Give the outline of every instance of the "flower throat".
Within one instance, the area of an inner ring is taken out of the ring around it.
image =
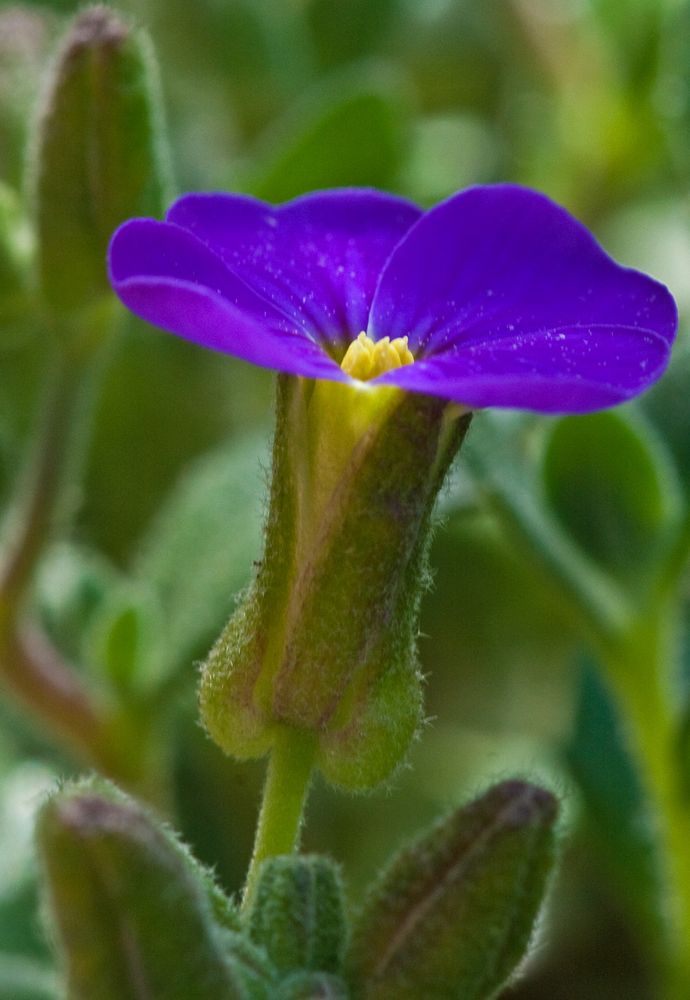
[[[415,358],[408,347],[408,337],[391,339],[387,336],[375,343],[366,333],[362,332],[351,342],[341,362],[341,369],[352,377],[364,381],[373,379],[391,370],[413,363]]]

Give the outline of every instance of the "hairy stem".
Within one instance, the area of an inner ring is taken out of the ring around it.
[[[286,727],[278,733],[270,755],[251,862],[246,880],[242,905],[245,910],[250,906],[256,890],[259,870],[263,861],[272,856],[292,853],[298,846],[301,825],[310,782],[315,751],[315,738],[313,734]]]

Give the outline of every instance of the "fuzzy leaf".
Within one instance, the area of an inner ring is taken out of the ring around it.
[[[252,560],[260,550],[262,508],[261,497],[263,487],[261,469],[266,447],[262,437],[254,433],[200,458],[185,471],[141,544],[141,555],[135,567],[135,574],[159,594],[166,624],[166,654],[171,665],[188,664],[191,657],[200,653],[224,621],[233,597],[248,581]]]
[[[550,792],[517,780],[495,785],[481,797],[447,817],[395,857],[374,886],[355,926],[348,964],[354,995],[363,1000],[481,1000],[497,993],[526,951],[554,857],[554,823],[558,806]]]
[[[343,894],[338,871],[328,859],[318,856],[286,856],[269,859],[264,865],[249,920],[249,933],[255,942],[265,947],[270,958],[278,969],[284,971],[299,969],[332,972],[341,968],[346,931]]]
[[[264,956],[238,933],[216,924],[213,914],[221,912],[217,898],[219,890],[209,886],[209,878],[168,831],[159,826],[141,806],[101,780],[90,780],[62,788],[43,808],[39,816],[37,835],[46,875],[50,908],[64,956],[70,1000],[190,1000],[211,997],[218,1000],[259,1000],[270,995],[271,968]]]

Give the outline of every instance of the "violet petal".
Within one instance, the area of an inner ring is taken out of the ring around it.
[[[247,286],[237,275],[233,274],[216,254],[192,234],[173,224],[136,218],[120,227],[111,241],[109,260],[111,283],[123,303],[140,318],[208,348],[232,354],[259,365],[307,376],[346,380],[346,376],[313,339],[294,327],[275,307]]]
[[[396,244],[420,215],[420,210],[401,198],[365,189],[344,189],[307,195],[276,207],[247,196],[223,194],[193,194],[182,197],[169,209],[168,220],[194,233],[218,254],[233,271],[272,303],[297,326],[314,337],[343,347],[367,326],[370,305],[381,270]]]
[[[676,306],[666,288],[650,278],[614,263],[579,222],[544,196],[514,185],[499,185],[465,190],[425,214],[401,241],[385,267],[374,298],[369,327],[371,337],[410,335],[410,345],[423,362],[385,380],[457,399],[460,385],[467,405],[521,406],[551,412],[565,412],[572,404],[579,411],[608,405],[639,392],[663,371],[677,324]],[[435,389],[431,389],[431,371],[436,371]]]
[[[660,335],[635,328],[589,326],[584,328],[572,327],[534,335],[527,334],[469,344],[395,370],[379,378],[376,383],[393,384],[405,389],[443,397],[473,408],[496,407],[517,408],[552,414],[585,413],[620,403],[638,394],[661,374],[668,360],[668,343]]]

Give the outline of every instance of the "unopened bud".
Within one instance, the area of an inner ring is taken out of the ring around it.
[[[105,262],[108,242],[116,226],[132,215],[159,214],[167,198],[167,162],[163,150],[159,89],[155,63],[148,38],[141,30],[132,28],[120,15],[104,6],[94,6],[79,13],[69,29],[49,76],[29,161],[38,243],[38,276],[43,297],[53,309],[74,310],[109,292]]]
[[[274,971],[262,953],[230,928],[226,907],[219,905],[218,890],[181,845],[138,804],[98,778],[62,788],[40,811],[36,835],[47,881],[50,908],[64,956],[67,978],[67,995],[74,1000],[115,1000],[142,995],[143,984],[148,996],[184,1000],[194,997],[222,997],[228,1000],[250,1000],[259,995],[268,996]],[[256,982],[266,984],[263,994],[257,993]]]
[[[306,970],[334,972],[340,969],[345,945],[346,923],[343,892],[337,870],[328,859],[316,856],[288,856],[273,858],[264,863],[249,919],[249,929],[252,940],[265,948],[269,958],[279,971]]]
[[[548,791],[520,781],[508,781],[495,786],[478,799],[447,817],[414,843],[401,851],[382,873],[354,927],[348,966],[353,998],[357,1000],[417,1000],[421,997],[479,1000],[496,995],[526,951],[554,860],[556,801]]]

